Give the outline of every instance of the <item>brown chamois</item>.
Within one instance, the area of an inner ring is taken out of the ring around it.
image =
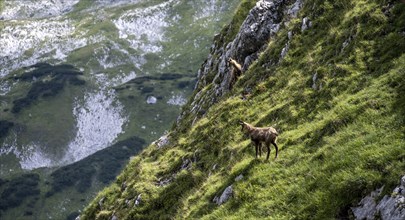
[[[231,79],[229,88],[232,89],[233,86],[236,82],[238,78],[242,73],[242,66],[235,60],[231,58],[229,58],[228,62],[231,68],[231,73],[230,71],[231,77],[230,75]]]
[[[276,150],[276,153],[275,160],[278,156],[278,147],[276,143],[277,136],[279,135],[277,131],[272,127],[255,127],[245,122],[241,121],[239,121],[239,123],[242,127],[242,132],[250,137],[251,141],[255,144],[256,155],[256,159],[258,156],[258,152],[260,157],[261,155],[262,147],[262,143],[264,143],[267,149],[267,155],[266,160],[270,159],[269,158],[270,152],[270,144],[273,144]]]

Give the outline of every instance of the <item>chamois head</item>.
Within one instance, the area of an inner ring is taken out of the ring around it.
[[[228,64],[232,65],[236,64],[239,65],[237,61],[232,58],[229,58],[228,60]]]
[[[241,132],[245,133],[244,130],[244,128],[247,128],[247,123],[243,122],[242,120],[238,120],[238,124],[241,125]]]

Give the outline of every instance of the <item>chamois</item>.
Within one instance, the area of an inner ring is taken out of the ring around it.
[[[242,73],[242,66],[235,60],[231,58],[229,58],[228,62],[232,69],[231,70],[230,74],[231,74],[230,88],[231,89],[236,82],[238,78]]]
[[[239,121],[239,123],[242,127],[241,131],[250,137],[250,138],[255,145],[256,155],[256,159],[258,156],[258,152],[260,157],[261,155],[262,147],[262,143],[264,143],[267,149],[267,155],[266,160],[270,159],[269,158],[270,151],[270,144],[273,144],[276,150],[276,153],[275,160],[278,156],[278,147],[276,143],[277,136],[279,135],[277,131],[272,127],[255,127],[245,122],[241,121]]]

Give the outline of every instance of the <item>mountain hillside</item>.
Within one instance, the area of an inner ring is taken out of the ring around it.
[[[167,132],[193,92],[197,71],[209,51],[213,35],[219,32],[224,25],[230,21],[239,1],[235,0],[152,0],[0,0],[0,220],[16,220],[73,219],[96,196],[97,192],[111,183],[130,159],[151,142]]]
[[[393,197],[399,193],[391,193],[405,172],[405,4],[399,1],[355,0],[332,1],[328,0],[267,0],[253,1],[243,0],[232,20],[214,40],[210,53],[198,73],[198,79],[193,96],[183,108],[182,113],[168,135],[161,138],[132,159],[113,184],[103,190],[82,213],[80,219],[335,219],[361,218],[352,211],[365,196],[384,186],[376,200]],[[250,140],[240,131],[239,119],[257,126],[273,126],[279,132],[278,143],[280,150],[276,160],[274,147],[267,162],[264,157],[255,159],[255,152]],[[405,213],[403,200],[398,200],[391,214],[385,215],[380,211],[370,218],[401,219]],[[233,84],[232,69],[227,62],[230,57],[242,64],[242,75]]]

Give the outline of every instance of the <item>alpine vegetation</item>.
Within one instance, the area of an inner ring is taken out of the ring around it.
[[[80,214],[80,219],[311,219],[405,219],[403,184],[399,182],[405,171],[405,97],[405,5],[404,1],[378,0],[266,0],[252,1],[242,0],[231,21],[214,39],[209,52],[197,73],[197,85],[168,134],[136,155],[110,186],[100,191],[95,199]],[[251,146],[251,141],[256,144],[256,155],[260,153],[262,141],[268,145],[276,142],[281,155],[270,163],[263,163],[253,157],[255,151]],[[236,60],[242,65],[243,73],[230,89],[231,76],[229,58]],[[264,125],[277,123],[277,129],[257,128],[251,125]],[[246,139],[236,124],[241,118],[249,123],[240,122],[244,133],[249,135],[251,140]],[[241,99],[247,93],[250,97]],[[164,139],[164,146],[158,145]]]

